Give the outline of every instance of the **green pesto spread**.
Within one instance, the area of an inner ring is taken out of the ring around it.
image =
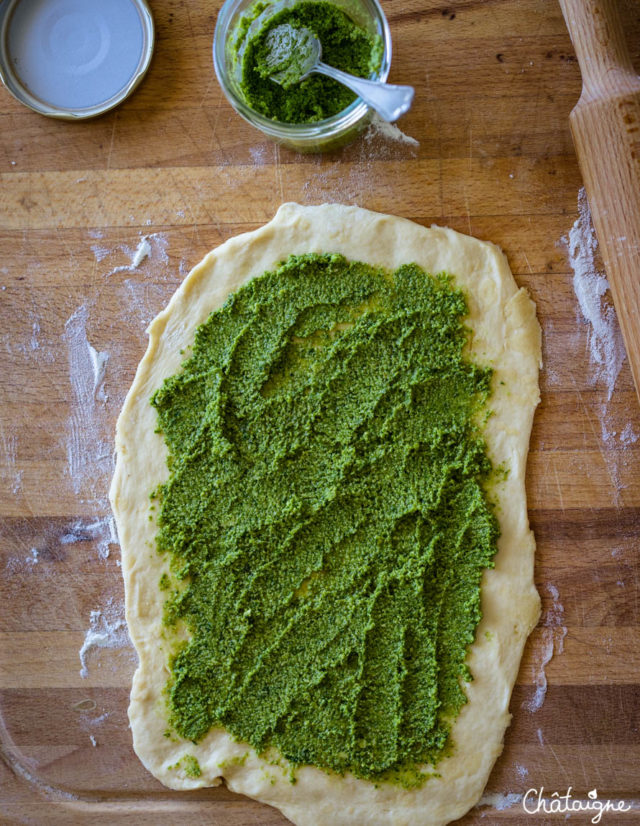
[[[389,272],[335,255],[298,255],[239,289],[197,329],[191,357],[152,397],[169,451],[170,479],[159,489],[158,548],[171,562],[171,591],[164,610],[168,633],[190,632],[190,640],[176,643],[167,690],[170,723],[179,735],[197,742],[217,725],[262,753],[275,749],[293,765],[307,764],[368,779],[414,785],[425,781],[418,765],[436,762],[450,751],[450,726],[466,700],[464,682],[472,679],[464,660],[480,618],[480,584],[484,569],[492,566],[498,534],[497,521],[486,491],[492,469],[478,425],[490,391],[491,369],[474,364],[466,354],[466,299],[446,275],[431,276],[412,263]]]
[[[193,755],[186,755],[176,763],[168,767],[171,770],[175,770],[182,769],[186,777],[193,779],[197,779],[202,775],[202,771],[198,761]]]
[[[322,48],[322,61],[332,66],[366,79],[379,68],[383,50],[381,38],[369,34],[352,20],[339,6],[326,0],[303,0],[285,8],[276,2],[259,1],[240,20],[232,36],[240,92],[248,106],[269,119],[289,123],[305,123],[319,121],[337,114],[349,106],[357,98],[354,93],[336,81],[319,74],[312,74],[300,82],[281,85],[269,77],[275,72],[293,68],[290,79],[295,80],[296,55],[291,62],[282,57],[282,65],[274,67],[271,59],[274,45],[270,36],[276,27],[281,31],[304,28],[319,38]],[[289,44],[283,41],[282,48],[284,53]],[[288,29],[281,28],[285,23]]]

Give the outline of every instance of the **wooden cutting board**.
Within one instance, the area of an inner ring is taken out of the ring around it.
[[[383,0],[395,43],[391,80],[416,85],[415,106],[399,125],[419,146],[369,135],[334,155],[301,156],[270,143],[236,116],[222,96],[211,66],[211,41],[219,0],[157,0],[153,5],[158,40],[150,72],[139,90],[122,107],[93,122],[72,124],[48,120],[27,110],[0,89],[0,364],[0,701],[2,748],[0,807],[6,822],[173,824],[177,822],[229,824],[284,824],[279,812],[221,789],[174,794],[148,776],[132,751],[125,709],[135,658],[122,640],[119,552],[109,533],[107,498],[114,422],[145,345],[144,327],[168,299],[187,271],[223,239],[266,222],[282,201],[352,203],[430,224],[444,224],[503,245],[517,278],[535,298],[544,333],[543,399],[535,421],[527,479],[531,521],[538,540],[536,579],[545,605],[542,622],[530,640],[512,701],[513,722],[488,787],[490,806],[473,810],[461,823],[543,823],[549,817],[525,814],[517,796],[532,788],[586,798],[587,792],[640,805],[640,561],[640,416],[627,364],[622,365],[611,399],[590,355],[592,328],[580,314],[564,239],[575,221],[581,183],[567,118],[580,93],[579,70],[555,0]],[[640,65],[640,8],[634,0],[621,1],[629,47]],[[86,653],[87,678],[80,677],[79,652],[91,621],[99,640],[114,645]],[[545,668],[548,690],[539,710],[529,710],[542,683],[541,664],[555,651]],[[151,253],[134,268],[132,261],[144,235]],[[640,817],[609,814],[609,823]]]

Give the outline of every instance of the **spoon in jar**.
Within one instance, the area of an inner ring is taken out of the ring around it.
[[[302,27],[296,28],[284,22],[270,30],[265,39],[264,67],[261,73],[286,89],[300,82],[313,72],[320,73],[337,81],[350,89],[356,94],[369,106],[374,109],[388,122],[394,121],[410,109],[415,90],[410,86],[394,85],[364,79],[340,70],[321,62],[322,48],[320,41],[309,29]]]

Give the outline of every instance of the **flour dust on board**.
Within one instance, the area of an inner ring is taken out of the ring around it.
[[[614,420],[611,402],[618,378],[626,357],[624,343],[611,297],[608,282],[599,254],[599,247],[585,190],[581,188],[578,194],[578,216],[567,236],[563,240],[573,274],[573,287],[578,305],[576,313],[578,320],[588,324],[587,341],[589,360],[589,381],[594,386],[605,386],[606,398],[599,405],[598,411],[604,455],[614,491],[616,502],[623,487],[622,472],[627,460],[621,448],[636,442],[640,434],[636,434],[631,423],[626,421],[619,429]]]

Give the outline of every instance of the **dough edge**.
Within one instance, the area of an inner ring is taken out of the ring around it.
[[[493,765],[502,750],[503,737],[510,720],[508,708],[526,639],[538,620],[541,603],[533,582],[535,542],[528,523],[524,477],[533,414],[539,401],[538,374],[541,356],[541,334],[533,303],[524,289],[518,289],[503,252],[496,246],[442,227],[425,228],[408,220],[355,207],[330,204],[309,207],[286,202],[271,221],[259,229],[233,237],[207,255],[186,277],[167,305],[149,325],[149,344],[124,403],[116,428],[116,468],[109,493],[121,543],[127,625],[140,660],[132,684],[129,714],[135,751],[147,769],[164,784],[178,790],[218,785],[223,775],[230,789],[275,806],[299,826],[355,823],[372,826],[439,825],[460,817],[479,800]],[[472,331],[470,351],[474,358],[494,368],[492,414],[483,430],[492,460],[509,468],[507,477],[494,492],[501,532],[495,568],[485,572],[482,593],[483,616],[467,659],[475,679],[467,686],[468,702],[455,722],[452,734],[455,752],[436,767],[440,775],[429,780],[420,790],[407,790],[388,784],[375,785],[348,775],[342,779],[312,767],[301,768],[293,785],[287,772],[259,758],[248,746],[233,741],[223,730],[213,730],[198,744],[165,737],[166,719],[163,691],[169,673],[161,619],[164,596],[157,584],[167,562],[155,552],[155,521],[149,520],[149,492],[167,478],[166,449],[162,437],[155,433],[155,411],[148,402],[154,390],[180,369],[196,328],[242,283],[276,266],[291,253],[332,252],[391,269],[412,261],[431,273],[451,272],[457,285],[467,288],[470,312],[467,322]],[[192,779],[174,765],[187,754],[197,758],[202,774]]]

